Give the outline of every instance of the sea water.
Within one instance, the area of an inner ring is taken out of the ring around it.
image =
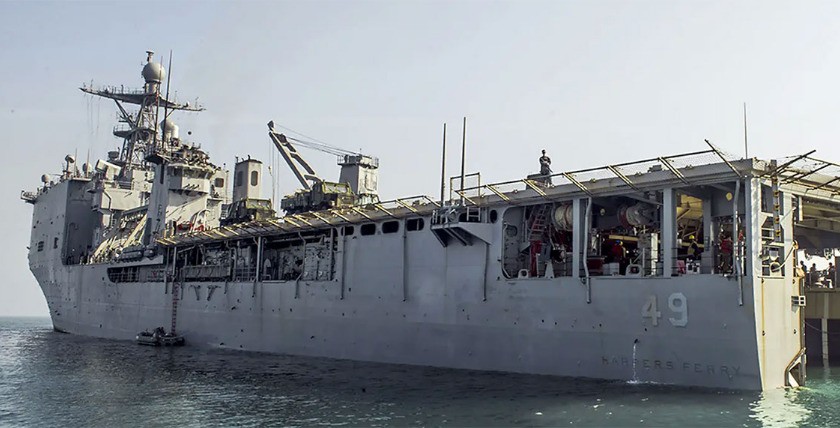
[[[632,383],[457,370],[191,348],[158,348],[139,346],[132,342],[99,340],[54,332],[48,318],[0,318],[0,426],[83,426],[87,427],[146,426],[688,426],[740,427],[779,426],[840,426],[840,368],[809,367],[807,387],[798,390],[755,392],[701,389]]]

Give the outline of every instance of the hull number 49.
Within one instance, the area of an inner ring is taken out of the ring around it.
[[[688,315],[687,300],[684,293],[672,293],[668,298],[668,307],[671,315],[668,319],[671,325],[678,327],[686,327],[688,320]],[[641,313],[643,319],[650,318],[652,325],[659,326],[659,321],[662,316],[662,312],[658,310],[657,296],[651,294],[642,306]]]

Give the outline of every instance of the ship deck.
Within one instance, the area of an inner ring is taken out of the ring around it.
[[[441,201],[425,195],[400,198],[362,206],[307,212],[266,220],[246,222],[161,238],[156,241],[161,245],[168,247],[301,232],[380,221],[432,215],[441,207],[454,206],[472,208],[483,208],[509,205],[518,206],[549,202],[557,202],[597,196],[634,195],[650,190],[696,186],[716,186],[748,177],[765,178],[775,175],[785,189],[800,196],[808,196],[809,202],[804,208],[805,227],[828,232],[840,232],[840,219],[836,222],[825,215],[825,210],[840,212],[840,207],[821,206],[821,203],[840,202],[836,198],[840,193],[840,165],[811,157],[814,151],[773,161],[750,159],[731,160],[714,147],[709,150],[693,152],[552,174],[548,176],[532,175],[527,178],[482,184],[478,173],[470,174],[478,180],[477,185],[451,190],[448,199]]]

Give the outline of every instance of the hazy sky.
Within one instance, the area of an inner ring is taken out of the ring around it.
[[[448,121],[452,143],[459,139],[461,116],[469,116],[467,171],[481,171],[483,181],[515,179],[538,170],[539,149],[545,148],[559,171],[705,149],[704,137],[732,153],[743,156],[742,102],[748,102],[750,155],[776,157],[818,149],[816,156],[839,162],[840,100],[840,2],[626,1],[483,1],[139,2],[0,2],[0,117],[4,154],[0,233],[4,240],[0,261],[0,315],[47,314],[46,304],[26,263],[32,207],[19,199],[20,190],[37,188],[42,172],[59,173],[64,155],[77,152],[80,159],[101,157],[120,142],[109,134],[115,121],[114,103],[85,96],[77,88],[84,82],[140,87],[145,50],[155,50],[157,58],[173,51],[172,82],[180,100],[199,98],[208,111],[174,118],[221,165],[247,154],[267,160],[270,147],[265,125],[268,119],[343,148],[363,150],[380,158],[380,192],[383,198],[438,193],[441,124]],[[304,152],[321,176],[335,180],[339,171],[332,156],[316,152]],[[293,175],[283,170],[281,193],[294,190]],[[457,148],[449,152],[450,175],[459,169]]]

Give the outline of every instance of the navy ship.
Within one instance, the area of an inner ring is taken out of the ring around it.
[[[447,180],[442,174],[440,197],[416,196],[382,201],[377,193],[379,161],[375,157],[320,145],[339,157],[340,177],[333,182],[318,177],[297,148],[321,144],[282,133],[269,121],[268,138],[299,180],[302,188],[277,203],[263,196],[263,163],[255,158],[238,159],[232,174],[215,164],[197,144],[181,137],[175,118],[179,112],[204,110],[200,105],[171,101],[164,68],[149,51],[141,89],[83,86],[82,92],[115,101],[120,121],[112,133],[123,141],[122,149],[80,167],[68,154],[61,174],[43,174],[41,186],[20,196],[33,207],[29,265],[48,303],[54,329],[66,333],[127,341],[150,329],[185,339],[187,346],[218,348],[393,363],[722,388],[757,390],[800,385],[805,380],[803,314],[805,297],[795,249],[840,247],[836,221],[840,208],[840,165],[814,158],[812,152],[774,160],[734,159],[712,146],[693,152],[554,174],[545,151],[540,159],[540,172],[500,183],[481,183],[480,174],[464,174]]]

